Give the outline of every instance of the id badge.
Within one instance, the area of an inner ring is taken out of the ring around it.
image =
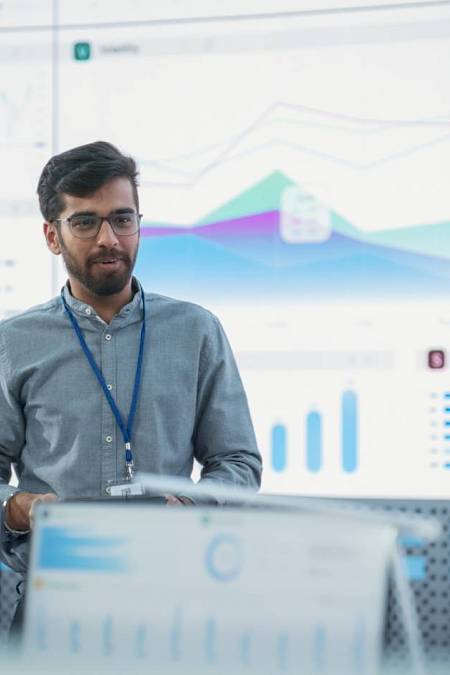
[[[107,488],[107,492],[110,496],[115,497],[140,496],[144,494],[143,486],[139,483],[125,483],[111,486]]]

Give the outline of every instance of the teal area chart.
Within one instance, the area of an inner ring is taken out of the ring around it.
[[[281,232],[283,193],[295,184],[281,172],[274,172],[268,177],[212,212],[195,224],[144,222],[141,231],[141,248],[136,272],[146,288],[168,294],[198,297],[212,297],[215,301],[252,302],[259,299],[292,302],[338,299],[351,301],[366,298],[395,300],[402,297],[422,298],[446,296],[450,291],[450,222],[365,233],[332,210],[327,210],[329,227],[326,238],[319,241],[288,242]]]

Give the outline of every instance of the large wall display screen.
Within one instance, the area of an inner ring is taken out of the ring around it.
[[[52,263],[42,238],[34,188],[42,165],[51,154],[92,140],[109,139],[139,162],[142,225],[137,274],[146,289],[200,303],[219,315],[232,343],[244,380],[265,465],[263,488],[270,492],[353,497],[447,497],[450,487],[450,189],[450,7],[443,3],[401,3],[362,9],[354,3],[254,2],[227,3],[226,16],[212,15],[207,2],[122,3],[90,0],[24,3],[5,0],[0,6],[0,142],[2,161],[0,216],[0,306],[3,317],[49,297],[64,281],[64,271]]]

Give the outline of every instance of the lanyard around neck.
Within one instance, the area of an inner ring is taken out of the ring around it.
[[[142,303],[142,321],[139,350],[136,368],[135,378],[131,403],[127,423],[125,423],[121,413],[108,387],[102,372],[96,362],[91,351],[88,346],[75,316],[65,300],[62,290],[61,295],[64,306],[85,355],[104,393],[123,436],[125,447],[125,454],[126,476],[127,480],[131,480],[133,476],[133,468],[134,464],[131,443],[132,432],[134,420],[137,408],[142,372],[142,365],[145,341],[146,325],[145,302],[144,292],[141,287]]]

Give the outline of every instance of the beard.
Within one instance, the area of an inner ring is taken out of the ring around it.
[[[129,282],[131,278],[135,264],[137,255],[137,247],[132,259],[127,253],[114,250],[104,250],[95,255],[88,257],[84,264],[80,264],[68,249],[60,236],[59,238],[63,260],[68,273],[76,279],[93,295],[100,297],[110,296],[121,292]],[[106,269],[102,270],[100,274],[96,274],[94,270],[98,262],[112,258],[120,260],[123,264],[122,269],[109,271]]]

